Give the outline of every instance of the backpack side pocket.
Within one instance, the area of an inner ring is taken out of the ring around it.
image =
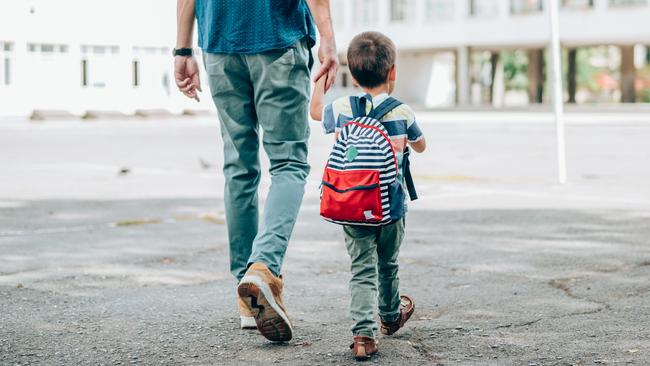
[[[405,216],[405,192],[403,186],[396,178],[393,182],[388,185],[389,196],[390,204],[390,218],[392,222],[397,221]]]

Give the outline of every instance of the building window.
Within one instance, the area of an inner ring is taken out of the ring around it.
[[[425,7],[425,20],[434,20],[438,21],[449,20],[453,19],[455,11],[454,0],[426,0]]]
[[[594,4],[594,0],[562,0],[562,5],[564,8],[573,9],[584,9],[593,8]]]
[[[168,56],[171,52],[170,48],[164,47],[151,47],[135,46],[132,48],[133,54],[138,55],[161,55]],[[199,50],[195,50],[195,55],[198,54]]]
[[[86,60],[82,60],[81,63],[81,84],[83,87],[87,87],[88,85],[88,61]]]
[[[10,85],[11,83],[11,61],[7,56],[4,60],[4,85]]]
[[[510,4],[511,10],[511,14],[524,14],[540,12],[543,10],[543,4],[542,0],[511,0]]]
[[[43,53],[53,53],[54,51],[54,45],[48,44],[42,44],[40,48],[42,54]]]
[[[58,53],[68,53],[68,45],[58,44],[46,44],[28,43],[28,52],[33,53],[51,54]]]
[[[609,5],[612,7],[617,7],[634,6],[647,5],[649,1],[645,0],[609,0]]]
[[[13,48],[13,43],[9,42],[4,42],[0,41],[0,85],[4,85],[7,86],[11,84],[11,68],[12,64],[11,55]]]
[[[491,0],[469,0],[469,15],[473,17],[495,17],[498,13],[498,2]]]
[[[391,5],[390,10],[390,17],[391,21],[396,22],[402,22],[407,20],[408,16],[409,4],[409,0],[391,0],[390,5]]]
[[[119,54],[119,46],[101,45],[82,45],[81,50],[82,54],[94,54],[98,55],[109,54]]]
[[[134,60],[132,64],[132,85],[137,88],[140,84],[139,66],[139,62],[140,61]]]

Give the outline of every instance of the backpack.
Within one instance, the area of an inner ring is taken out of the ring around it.
[[[322,179],[320,213],[322,217],[331,222],[344,225],[383,226],[397,221],[405,215],[405,193],[399,178],[400,174],[396,154],[386,128],[380,121],[384,116],[403,103],[390,97],[366,115],[366,97],[350,97],[353,119],[342,126],[329,157]],[[407,147],[403,159],[404,177],[411,200],[418,199],[410,172]]]

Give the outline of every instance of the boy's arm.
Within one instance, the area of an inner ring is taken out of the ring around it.
[[[408,142],[411,148],[418,153],[423,153],[426,149],[426,140],[423,133],[419,127],[417,123],[415,115],[413,111],[408,107],[409,115],[409,121],[407,129]]]
[[[426,140],[424,136],[423,136],[418,140],[413,142],[409,142],[409,144],[413,150],[419,153],[421,153],[425,151],[426,149]]]
[[[315,83],[314,89],[310,104],[310,115],[313,120],[318,121],[323,121],[323,111],[324,103],[323,101],[325,93],[325,88],[326,76],[321,76]]]

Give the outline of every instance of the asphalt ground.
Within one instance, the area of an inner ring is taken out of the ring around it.
[[[221,148],[217,120],[209,117],[188,119],[26,122],[15,120],[0,124],[0,364],[77,364],[302,365],[354,365],[348,347],[351,342],[347,284],[349,263],[339,226],[325,223],[318,215],[318,180],[332,140],[313,125],[310,158],[312,166],[306,197],[284,264],[287,307],[295,325],[295,338],[287,344],[272,344],[254,332],[238,330],[234,281],[228,272],[228,253],[222,201]],[[421,122],[431,148],[412,160],[421,199],[410,204],[400,269],[401,291],[414,297],[417,311],[409,324],[394,337],[379,337],[380,353],[369,362],[390,365],[537,365],[650,364],[650,123],[620,120],[570,123],[567,127],[568,184],[556,184],[554,126],[548,121],[472,121],[445,120],[444,114],[427,113]],[[262,198],[270,181],[265,177],[261,186]]]

